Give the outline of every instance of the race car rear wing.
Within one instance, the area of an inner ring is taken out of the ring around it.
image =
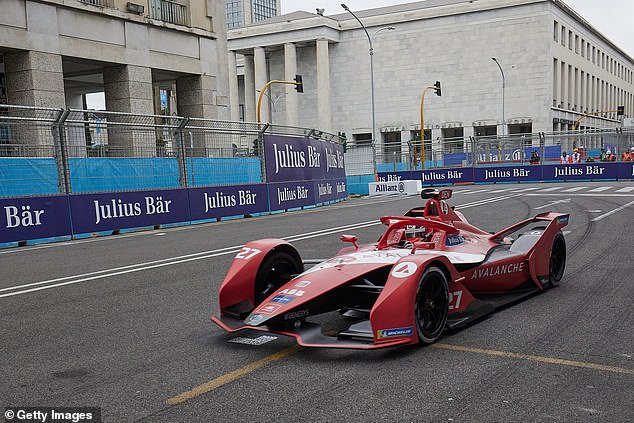
[[[500,242],[507,236],[515,232],[530,224],[540,221],[545,221],[554,222],[558,229],[565,227],[569,221],[569,214],[547,212],[536,215],[535,217],[521,221],[512,226],[490,236],[489,239],[495,242]]]

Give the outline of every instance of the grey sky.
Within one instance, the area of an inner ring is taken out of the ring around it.
[[[628,54],[634,58],[634,26],[632,22],[634,15],[634,0],[565,0],[563,1],[580,14],[587,21]],[[390,5],[415,2],[403,0],[282,0],[282,13],[287,13],[298,10],[303,10],[314,13],[317,8],[324,8],[326,16],[344,12],[340,5],[343,1],[351,10],[361,10]]]

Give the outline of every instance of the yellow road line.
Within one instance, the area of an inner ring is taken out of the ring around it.
[[[226,374],[198,386],[188,391],[182,393],[167,400],[167,404],[172,405],[177,405],[194,398],[214,390],[224,385],[232,382],[270,364],[285,358],[302,349],[298,344],[278,352]]]
[[[439,343],[431,345],[432,347],[450,350],[476,353],[494,356],[547,363],[552,364],[582,368],[630,375],[634,375],[634,369],[625,368],[578,361],[561,359],[523,354],[485,349]]]

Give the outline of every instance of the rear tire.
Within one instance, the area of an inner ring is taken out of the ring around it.
[[[296,259],[289,253],[284,251],[273,251],[264,259],[258,270],[255,281],[254,288],[255,306],[261,303],[283,285],[293,278],[297,274],[301,273],[303,268],[302,263],[298,263]]]
[[[554,237],[549,264],[549,282],[550,287],[554,287],[562,278],[564,273],[566,261],[566,242],[560,230]]]
[[[417,290],[415,307],[416,325],[419,341],[424,344],[430,344],[434,342],[441,336],[447,321],[448,311],[449,296],[447,279],[443,271],[437,267],[432,266],[426,269],[422,276]]]

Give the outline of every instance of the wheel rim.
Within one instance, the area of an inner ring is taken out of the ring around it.
[[[435,272],[429,274],[421,283],[418,294],[416,314],[419,333],[423,339],[434,339],[438,337],[442,331],[446,322],[448,306],[448,295],[444,278],[439,273]]]
[[[293,261],[285,257],[281,257],[271,262],[266,268],[263,268],[261,273],[258,278],[258,285],[256,289],[256,302],[260,303],[276,291],[280,287],[290,280],[292,279],[293,274],[297,273],[297,266]]]
[[[561,236],[557,236],[553,244],[550,260],[550,275],[552,279],[557,283],[563,276],[566,260],[566,251],[565,242]]]

